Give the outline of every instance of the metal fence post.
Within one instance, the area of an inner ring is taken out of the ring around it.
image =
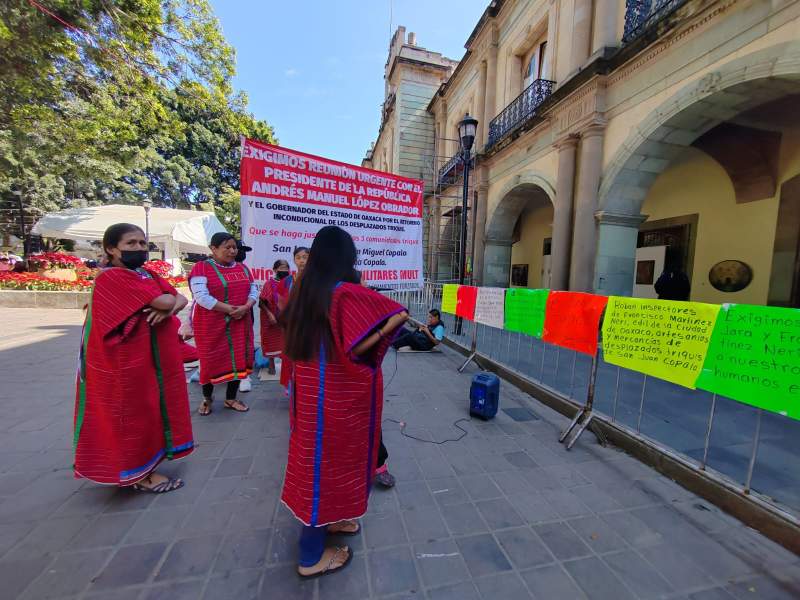
[[[702,461],[700,466],[700,470],[705,470],[707,463],[710,441],[710,437],[712,429],[713,421],[715,414],[715,409],[717,397],[716,392],[712,397],[711,407],[708,420],[704,443],[704,449]]]
[[[567,450],[571,449],[581,435],[589,426],[593,418],[593,404],[595,392],[598,366],[598,356],[596,352],[592,358],[587,394],[586,403],[578,413],[568,427],[559,438],[559,442],[566,442],[566,446]],[[595,431],[601,444],[605,445],[604,439]],[[574,433],[570,439],[569,434],[574,430]]]
[[[545,366],[546,349],[547,345],[543,340],[542,343],[542,358],[539,379],[539,383],[543,382],[544,364]]]
[[[747,477],[744,490],[744,494],[749,494],[751,490],[752,477],[754,470],[760,438],[761,426],[763,411],[762,409],[758,409],[755,433],[754,435],[753,446],[749,463]]]
[[[577,352],[573,351],[573,358],[571,370],[571,376],[570,380],[569,393],[568,397],[572,400],[574,389],[574,384],[576,364],[577,356]]]
[[[620,381],[621,367],[618,366],[616,378],[615,389],[612,411],[612,423],[616,421],[616,417],[618,402]]]
[[[637,428],[636,430],[637,434],[641,432],[641,423],[643,414],[643,410],[645,398],[646,385],[647,381],[647,376],[645,373],[642,386],[640,406],[639,413],[637,421]]]

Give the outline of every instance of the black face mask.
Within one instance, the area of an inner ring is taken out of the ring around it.
[[[148,252],[145,250],[123,250],[121,253],[121,261],[128,269],[139,269],[148,259]]]
[[[277,280],[281,280],[289,276],[290,274],[289,272],[285,271],[279,271],[275,273]]]

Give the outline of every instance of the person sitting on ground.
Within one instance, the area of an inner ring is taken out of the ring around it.
[[[393,343],[393,347],[397,350],[403,347],[409,347],[413,350],[418,351],[429,351],[441,343],[444,338],[445,332],[445,328],[441,320],[441,315],[438,309],[432,309],[429,313],[427,325],[421,325],[416,331],[404,330]]]

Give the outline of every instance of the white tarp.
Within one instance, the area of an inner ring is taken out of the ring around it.
[[[111,225],[122,222],[135,224],[145,230],[145,209],[140,206],[118,205],[101,206],[71,209],[46,215],[39,220],[33,228],[32,233],[45,237],[78,240],[101,240],[106,229]],[[159,208],[150,209],[150,240],[169,253],[179,252],[207,253],[209,240],[213,234],[226,230],[214,213],[209,212]]]

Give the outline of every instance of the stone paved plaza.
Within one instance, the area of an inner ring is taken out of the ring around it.
[[[304,583],[293,572],[298,526],[278,501],[288,440],[287,407],[275,383],[255,382],[253,391],[242,398],[253,407],[247,415],[222,410],[220,401],[210,418],[193,417],[197,451],[182,462],[165,465],[163,471],[186,478],[183,490],[157,497],[73,480],[70,468],[74,377],[81,318],[79,311],[4,310],[5,324],[0,333],[0,366],[4,416],[0,421],[0,599],[97,598],[112,600],[198,599],[351,600],[379,598],[445,600],[582,599],[766,600],[800,598],[800,559],[615,448],[602,448],[588,434],[568,453],[556,441],[566,420],[510,385],[502,385],[502,411],[493,422],[460,422],[468,433],[461,441],[437,445],[402,437],[397,423],[385,421],[384,434],[397,487],[389,491],[374,490],[361,536],[348,540],[357,551],[353,562],[342,574]],[[449,351],[439,354],[390,354],[386,360],[386,418],[407,423],[407,434],[440,441],[462,435],[453,422],[466,416],[470,373],[456,373],[461,357]],[[199,386],[191,384],[192,403],[198,404]]]

